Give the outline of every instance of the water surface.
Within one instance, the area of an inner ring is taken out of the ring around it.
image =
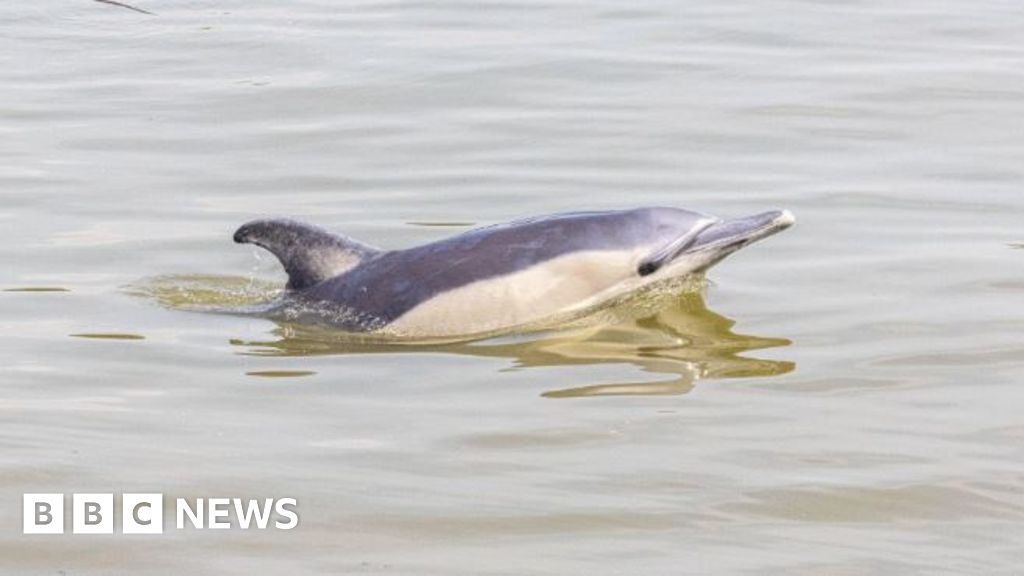
[[[17,574],[193,573],[566,574],[1016,574],[1024,547],[1024,389],[1024,191],[1024,8],[1011,1],[557,2],[132,2],[154,15],[85,0],[10,3],[0,24],[0,565]],[[669,204],[733,217],[783,206],[798,215],[796,227],[734,255],[711,271],[707,289],[608,323],[478,342],[412,348],[371,345],[250,317],[184,311],[180,305],[271,292],[284,283],[276,261],[230,241],[236,225],[257,217],[290,215],[389,249],[409,246],[482,225],[540,213]],[[161,492],[168,496],[296,497],[301,527],[289,532],[171,530],[161,538],[21,536],[20,501],[23,492]],[[136,294],[172,277],[170,303]]]

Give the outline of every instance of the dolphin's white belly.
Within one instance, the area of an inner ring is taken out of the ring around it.
[[[475,282],[440,294],[421,303],[391,323],[387,330],[395,333],[440,336],[485,332],[539,321],[552,316],[590,307],[640,287],[644,282],[636,272],[637,263],[649,251],[643,247],[630,251],[587,251],[568,254],[513,273]]]

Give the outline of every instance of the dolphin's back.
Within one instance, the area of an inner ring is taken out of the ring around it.
[[[385,252],[367,260],[342,275],[327,280],[298,293],[299,297],[316,301],[330,301],[342,305],[361,318],[370,317],[378,325],[391,323],[419,305],[447,292],[475,283],[506,276],[538,267],[574,253],[611,252],[622,253],[665,244],[687,232],[705,215],[673,208],[645,208],[625,211],[577,212],[523,220],[477,229],[446,239],[409,249]]]

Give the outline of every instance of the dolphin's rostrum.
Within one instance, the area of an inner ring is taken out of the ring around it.
[[[739,248],[789,227],[795,219],[789,211],[772,211],[728,221],[702,213],[672,208],[642,208],[633,210],[567,213],[531,218],[475,229],[446,239],[403,250],[383,251],[310,225],[284,219],[257,220],[241,226],[234,235],[235,242],[258,244],[278,257],[288,275],[287,293],[280,306],[298,319],[331,324],[348,331],[382,331],[404,336],[447,337],[500,331],[591,308],[653,284],[702,272]]]

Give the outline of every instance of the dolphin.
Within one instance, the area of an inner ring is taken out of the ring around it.
[[[654,207],[625,210],[577,212],[541,216],[478,228],[445,239],[406,249],[382,250],[308,224],[286,219],[261,219],[244,224],[234,233],[234,242],[257,244],[278,257],[288,276],[285,295],[269,310],[289,320],[332,326],[347,331],[427,338],[443,338],[501,332],[593,309],[643,289],[701,273],[740,248],[791,226],[795,219],[789,211],[777,210],[734,219],[723,219],[699,212],[674,208]]]

